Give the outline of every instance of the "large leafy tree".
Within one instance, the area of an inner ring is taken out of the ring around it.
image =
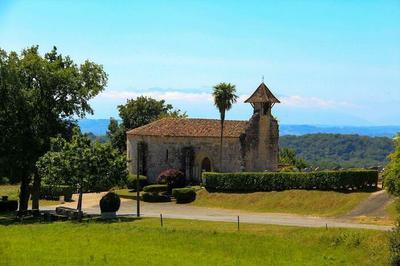
[[[43,56],[39,54],[37,45],[24,50],[19,54],[12,52],[8,53],[0,49],[0,130],[2,134],[0,141],[0,174],[8,177],[15,182],[21,182],[20,195],[20,211],[26,210],[28,206],[29,194],[29,185],[33,175],[33,208],[38,208],[38,193],[40,186],[40,179],[35,166],[36,162],[50,147],[50,138],[60,134],[64,137],[70,137],[72,128],[75,123],[74,118],[82,118],[87,114],[93,113],[88,101],[104,89],[107,82],[107,76],[101,65],[86,61],[79,66],[73,62],[69,56],[64,56],[58,53],[55,47]]]
[[[389,162],[386,166],[383,173],[384,179],[384,185],[387,191],[393,195],[400,196],[400,132],[394,139],[395,145],[395,149],[389,156]],[[390,258],[391,265],[400,265],[400,218],[398,214],[397,221],[398,219],[396,226],[389,236],[389,240]],[[400,205],[399,200],[395,202],[397,211],[398,213],[400,209]]]
[[[384,178],[384,184],[389,193],[396,195],[396,196],[400,196],[400,132],[394,139],[395,145],[395,149],[389,156],[389,162],[386,166],[383,174]]]
[[[164,100],[157,100],[150,97],[141,96],[134,99],[128,99],[125,105],[118,105],[119,115],[122,120],[122,123],[118,123],[116,119],[111,118],[107,133],[113,146],[123,152],[126,150],[126,131],[135,128],[145,125],[158,119],[166,117],[187,117],[186,113],[183,113],[179,110],[173,109],[172,104],[166,104]]]
[[[76,128],[74,131],[71,141],[67,141],[63,138],[59,137],[52,139],[51,149],[38,160],[37,165],[38,171],[44,183],[51,186],[64,185],[68,185],[76,187],[79,191],[78,209],[81,211],[82,203],[82,193],[85,191],[92,191],[97,189],[106,190],[126,182],[127,174],[125,157],[112,147],[110,143],[104,143],[94,142],[86,135],[81,134]]]
[[[223,135],[225,116],[226,111],[229,111],[234,103],[236,102],[238,97],[235,93],[236,93],[236,89],[234,84],[228,83],[220,83],[215,85],[213,89],[214,105],[216,106],[220,113],[221,128],[220,135],[220,153],[219,164],[222,171],[222,163],[223,139]]]

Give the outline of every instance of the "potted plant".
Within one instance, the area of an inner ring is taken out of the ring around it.
[[[120,198],[116,193],[112,192],[108,192],[107,194],[102,197],[100,201],[101,217],[104,219],[111,219],[116,218],[116,212],[119,210],[121,201],[120,202]]]

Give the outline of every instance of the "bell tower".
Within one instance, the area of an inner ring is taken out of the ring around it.
[[[250,97],[244,102],[251,104],[254,110],[253,115],[249,122],[249,126],[246,130],[245,134],[242,138],[242,155],[244,167],[246,171],[264,171],[266,170],[273,171],[277,170],[278,165],[279,139],[279,134],[278,121],[273,116],[271,112],[273,105],[280,102],[272,93],[264,82],[262,82]]]
[[[266,83],[262,82],[255,91],[245,102],[245,103],[249,103],[253,106],[254,110],[254,113],[258,113],[261,115],[267,115],[271,116],[271,110],[275,103],[280,103],[280,101],[276,98],[265,84]]]

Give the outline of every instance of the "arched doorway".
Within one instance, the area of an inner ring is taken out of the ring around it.
[[[207,157],[206,157],[202,160],[201,164],[201,168],[202,172],[210,172],[211,170],[211,162],[209,158]]]

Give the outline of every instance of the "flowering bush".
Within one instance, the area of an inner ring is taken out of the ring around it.
[[[171,193],[173,188],[180,188],[185,186],[185,179],[184,175],[181,171],[174,169],[167,169],[160,173],[157,179],[157,183],[160,184],[166,184],[168,187],[168,192]]]

